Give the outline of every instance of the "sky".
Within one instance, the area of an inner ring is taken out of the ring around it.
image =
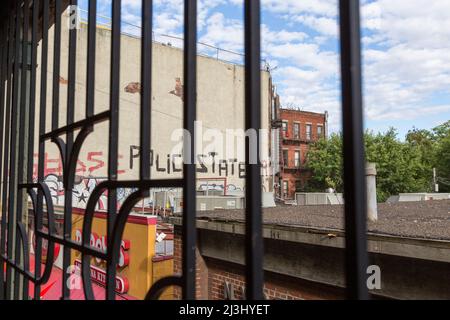
[[[450,119],[450,0],[361,0],[361,18],[365,127],[375,132],[386,131],[390,126],[398,129],[400,140],[413,127],[430,129]],[[263,58],[269,67],[283,106],[300,108],[307,111],[320,112],[328,111],[330,115],[329,122],[331,132],[340,131],[341,125],[340,67],[338,16],[338,0],[261,0],[262,12],[262,23],[261,30]],[[198,42],[239,53],[243,53],[243,0],[198,0]],[[153,26],[156,40],[170,43],[175,46],[181,46],[182,42],[162,35],[170,35],[181,37],[183,30],[183,0],[154,0]],[[123,32],[140,35],[141,0],[122,0]],[[98,0],[98,15],[111,17],[111,0]],[[241,55],[219,51],[219,58],[233,62],[242,63]],[[199,43],[198,48],[200,53],[216,56],[217,51]],[[80,9],[87,9],[87,0],[80,0]]]

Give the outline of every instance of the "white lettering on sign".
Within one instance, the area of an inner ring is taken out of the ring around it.
[[[129,256],[128,251],[130,247],[130,240],[122,240],[121,242],[119,259],[118,264],[118,268],[123,268],[129,264]],[[106,236],[99,236],[95,233],[91,233],[90,242],[90,246],[96,248],[105,252],[107,251],[107,245]],[[75,241],[81,244],[82,240],[82,231],[78,229],[75,232]],[[94,258],[97,264],[102,264],[102,260],[98,258]]]
[[[90,273],[92,281],[94,281],[102,285],[106,285],[106,273],[105,271],[101,269],[91,265],[90,268]],[[129,283],[127,279],[127,278],[116,276],[115,283],[115,291],[119,293],[124,293],[128,292],[129,288]],[[75,267],[82,269],[81,268],[82,264],[80,260],[75,260]]]

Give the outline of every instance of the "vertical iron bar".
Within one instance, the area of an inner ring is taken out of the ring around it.
[[[31,49],[31,65],[30,84],[29,107],[29,112],[28,155],[28,163],[27,167],[28,171],[27,175],[27,179],[29,183],[33,183],[34,161],[34,140],[35,136],[34,133],[35,126],[36,84],[37,60],[38,31],[39,11],[39,0],[33,0],[32,12]]]
[[[256,300],[260,300],[264,298],[263,293],[263,249],[262,226],[261,193],[261,172],[259,160],[259,132],[261,124],[261,96],[260,53],[260,0],[245,0],[244,10],[245,20],[245,126],[248,133],[250,131],[257,140],[256,147],[256,155],[251,156],[250,152],[255,152],[255,147],[251,148],[249,138],[246,139],[246,231],[245,237],[246,241],[245,251],[246,265],[246,291],[247,299]]]
[[[96,24],[97,4],[97,0],[89,0],[88,25],[88,36],[87,59],[87,77],[86,82],[87,82],[86,105],[86,118],[91,116],[94,114],[95,90],[95,76],[96,46]]]
[[[75,101],[76,63],[77,36],[77,30],[76,26],[70,26],[69,33],[69,45],[68,80],[67,103],[67,115],[66,113],[67,121],[67,125],[74,123]],[[66,158],[68,161],[72,149],[73,139],[73,133],[71,130],[68,134],[66,144]],[[77,6],[78,2],[77,0],[71,0],[70,4],[73,8]]]
[[[52,130],[58,129],[59,117],[59,107],[60,85],[60,65],[61,55],[60,51],[61,45],[61,5],[62,1],[55,1],[55,9],[54,16],[55,20],[54,31],[54,36],[53,59],[53,84],[52,95]]]
[[[46,126],[47,85],[48,53],[48,40],[49,18],[49,0],[43,0],[42,27],[42,37],[41,60],[41,78],[40,99],[39,132],[38,161],[38,182],[44,182],[45,150],[45,141],[39,138],[45,134]],[[41,265],[42,237],[36,237],[35,256],[35,273],[38,277],[41,273]],[[37,199],[37,206],[35,214],[42,219],[34,219],[36,220],[35,230],[41,230],[43,223],[42,218],[43,204],[43,193],[39,189]],[[41,285],[35,285],[34,292],[34,298],[39,301],[40,298],[40,293]],[[36,1],[36,7],[39,11],[39,3]]]
[[[121,29],[121,0],[112,1],[112,27],[110,69],[110,110],[109,133],[108,177],[112,181],[117,180],[118,162],[118,138],[119,116],[120,82],[120,77]],[[107,207],[108,211],[107,230],[107,234],[108,248],[112,248],[112,241],[113,237],[112,232],[117,212],[117,189],[108,190],[108,203]],[[115,263],[112,259],[107,261],[106,299],[110,300],[115,300],[115,275],[116,267]]]
[[[7,235],[6,231],[7,227],[7,217],[9,208],[7,203],[8,199],[9,173],[9,161],[10,147],[11,125],[10,121],[12,112],[11,105],[12,77],[12,72],[14,49],[14,15],[10,14],[8,42],[7,75],[6,73],[7,81],[6,103],[5,110],[6,114],[5,125],[5,138],[4,155],[3,178],[2,203],[3,207],[2,218],[1,254],[3,255],[7,253]],[[8,286],[7,285],[1,293],[5,297],[6,295],[6,290]],[[9,280],[8,276],[5,280],[5,284]],[[4,273],[3,268],[0,268],[2,273]]]
[[[26,107],[27,91],[28,55],[28,40],[29,18],[29,8],[30,0],[25,0],[23,7],[22,47],[21,68],[20,89],[19,136],[18,140],[20,145],[25,139],[25,135],[26,115],[25,111]],[[24,176],[25,152],[24,147],[18,147],[18,183],[23,183]],[[19,188],[17,192],[17,205],[16,222],[22,222],[23,214],[24,206],[24,194],[23,189]],[[22,262],[22,258],[21,254],[22,250],[20,233],[16,230],[15,262],[19,266]],[[20,274],[19,272],[15,272],[15,281],[18,285],[14,288],[14,297],[16,300],[20,299],[19,290],[19,286],[24,278]],[[23,293],[28,294],[28,281],[25,281],[23,285]],[[27,296],[23,296],[22,299],[27,299]],[[13,226],[17,229],[17,225]]]
[[[366,197],[365,172],[365,163],[363,133],[363,120],[361,74],[360,29],[359,0],[340,0],[340,18],[342,97],[343,131],[344,175],[345,215],[346,244],[345,259],[347,295],[347,299],[369,299],[366,284],[367,252],[366,225]]]
[[[183,212],[182,253],[183,287],[182,290],[183,299],[190,300],[194,300],[196,296],[196,184],[195,151],[195,128],[196,112],[197,90],[197,0],[185,0],[184,5],[184,83],[184,115],[183,119],[184,125],[184,130],[188,132],[189,136],[184,136],[184,156],[183,173],[184,177],[183,182]]]
[[[19,61],[20,49],[20,32],[21,10],[21,2],[17,0],[15,15],[16,20],[15,31],[14,67],[13,76],[13,88],[11,112],[12,110],[10,146],[11,144],[10,159],[9,184],[8,216],[7,254],[9,259],[17,260],[16,256],[13,257],[13,246],[18,245],[15,241],[14,237],[17,218],[16,194],[18,185],[17,176],[17,136],[19,111],[19,69],[20,65]],[[16,273],[8,264],[7,268],[6,283],[6,298],[10,300],[19,283],[15,281],[12,281],[12,275]],[[12,288],[12,284],[14,284],[14,288]]]
[[[77,30],[76,26],[71,26],[69,32],[69,46],[68,79],[66,124],[69,125],[74,122],[75,98],[76,65]],[[67,162],[72,160],[70,158],[72,151],[74,136],[73,130],[67,133],[65,152],[65,158],[66,160],[64,174],[65,187],[64,208],[64,223],[63,227],[65,240],[71,239],[72,225],[72,207],[73,185],[72,181],[74,181],[67,176],[71,173],[67,169],[71,164]],[[62,300],[70,300],[70,289],[67,285],[69,277],[69,273],[67,271],[71,262],[71,250],[69,246],[64,246],[63,251],[63,272],[62,291],[63,293]],[[70,3],[72,8],[76,8],[78,1],[76,0],[71,0]]]
[[[152,79],[152,0],[142,0],[142,18],[141,53],[141,93],[140,135],[141,156],[140,157],[140,176],[141,180],[150,179],[150,159],[151,137],[151,95],[152,87],[151,83]]]
[[[2,42],[3,44],[1,49],[2,53],[1,64],[1,81],[0,86],[1,90],[0,94],[1,112],[1,118],[0,125],[2,126],[1,131],[1,140],[0,161],[5,156],[3,165],[0,173],[2,177],[1,185],[2,205],[1,210],[2,210],[0,234],[0,265],[4,265],[3,255],[5,251],[4,247],[6,242],[5,235],[6,237],[6,209],[7,177],[7,166],[8,150],[9,142],[8,144],[9,130],[9,102],[5,101],[5,92],[10,73],[8,68],[9,64],[8,54],[10,46],[10,38],[7,34],[10,31],[7,20],[3,22],[2,34],[3,38]],[[5,288],[4,277],[4,269],[0,267],[0,300],[4,299]]]
[[[4,93],[5,93],[6,69],[5,71],[6,62],[4,62],[4,57],[8,54],[5,51],[7,47],[7,38],[6,33],[8,29],[7,27],[7,23],[4,22],[0,27],[1,28],[0,33],[1,31],[0,40],[2,45],[0,47],[0,162],[3,157],[3,148],[4,144],[3,140],[4,134],[4,122],[5,108]],[[0,195],[2,188],[2,182],[3,178],[1,175],[2,169],[2,164],[0,163],[0,176],[2,177],[0,180]],[[1,253],[0,255],[0,263],[1,261]],[[2,285],[0,282],[0,286]]]

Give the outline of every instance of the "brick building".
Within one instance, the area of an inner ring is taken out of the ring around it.
[[[310,172],[305,164],[308,150],[311,143],[317,141],[319,138],[327,136],[327,127],[328,113],[317,113],[292,109],[281,109],[279,111],[279,116],[282,122],[282,127],[280,131],[280,167],[278,197],[282,199],[293,199],[296,191],[302,190],[310,176]]]

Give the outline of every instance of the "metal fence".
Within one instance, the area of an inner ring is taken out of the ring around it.
[[[199,41],[197,41],[197,54],[208,57],[214,58],[218,60],[239,64],[243,64],[243,60],[245,56],[243,53],[230,50]],[[183,42],[183,38],[175,35],[152,32],[152,37],[154,42],[176,47],[182,48]],[[142,27],[134,23],[122,21],[122,25],[129,27],[132,29],[127,31],[122,29],[122,34],[139,38],[141,37]],[[97,25],[111,30],[111,17],[99,14],[97,14]],[[79,8],[78,11],[78,21],[81,23],[88,23],[88,15],[89,11]],[[265,59],[261,59],[262,66],[266,69],[270,67]]]
[[[29,299],[29,281],[34,283],[34,298],[39,300],[41,286],[48,281],[52,267],[55,243],[63,244],[63,271],[69,267],[71,249],[82,253],[82,279],[86,299],[94,299],[90,274],[90,261],[93,256],[107,262],[106,299],[115,299],[114,283],[121,239],[129,213],[136,203],[148,196],[150,188],[183,187],[182,274],[158,280],[148,292],[147,299],[156,299],[167,286],[181,286],[183,299],[195,299],[196,271],[196,175],[193,145],[185,145],[183,178],[175,180],[155,180],[150,177],[150,154],[143,152],[140,158],[140,179],[131,181],[117,181],[119,94],[119,80],[121,53],[121,0],[112,1],[110,99],[109,110],[97,114],[94,109],[95,57],[97,1],[90,0],[88,15],[87,82],[84,120],[74,121],[74,110],[77,28],[69,30],[69,72],[67,105],[59,105],[59,82],[61,55],[61,14],[68,4],[77,5],[77,0],[65,1],[35,0],[13,1],[2,1],[2,12],[0,22],[0,59],[1,63],[0,104],[0,159],[3,158],[1,196],[2,209],[0,254],[0,299]],[[340,27],[345,190],[346,269],[347,295],[350,299],[368,299],[365,275],[367,265],[363,130],[360,55],[359,0],[339,0]],[[71,238],[72,192],[75,176],[76,160],[84,141],[100,122],[109,122],[108,179],[98,185],[86,205],[81,244]],[[250,164],[249,158],[250,146],[246,141],[246,217],[245,260],[246,294],[248,299],[263,299],[263,249],[260,163]],[[244,0],[245,38],[245,128],[259,130],[261,125],[261,91],[260,0]],[[194,122],[196,118],[197,48],[197,4],[195,0],[184,0],[184,128],[189,131],[194,142]],[[141,95],[140,145],[143,150],[150,150],[152,49],[152,0],[142,0]],[[65,192],[63,235],[54,233],[54,210],[49,190],[43,179],[43,158],[46,140],[58,145],[63,163],[63,179]],[[108,190],[107,252],[91,247],[89,241],[96,202],[104,190]],[[22,213],[26,194],[32,199],[36,240],[36,248],[34,272],[30,272],[27,229],[23,221]],[[54,24],[53,83],[47,83],[49,27]],[[39,116],[38,179],[33,183],[34,121]],[[119,209],[115,201],[117,188],[136,188]],[[46,119],[46,102],[47,86],[52,86],[52,118]],[[63,272],[62,299],[70,299],[70,290],[66,285],[69,274]],[[41,252],[44,239],[49,243],[44,269],[41,271]],[[66,108],[67,124],[60,127],[58,119],[60,108]],[[39,62],[42,74],[40,86],[36,85],[36,71]],[[37,61],[37,41],[41,41],[41,61]],[[36,90],[40,90],[40,103],[35,103]],[[46,120],[51,122],[51,131],[46,133]],[[44,214],[48,227],[43,226]]]

